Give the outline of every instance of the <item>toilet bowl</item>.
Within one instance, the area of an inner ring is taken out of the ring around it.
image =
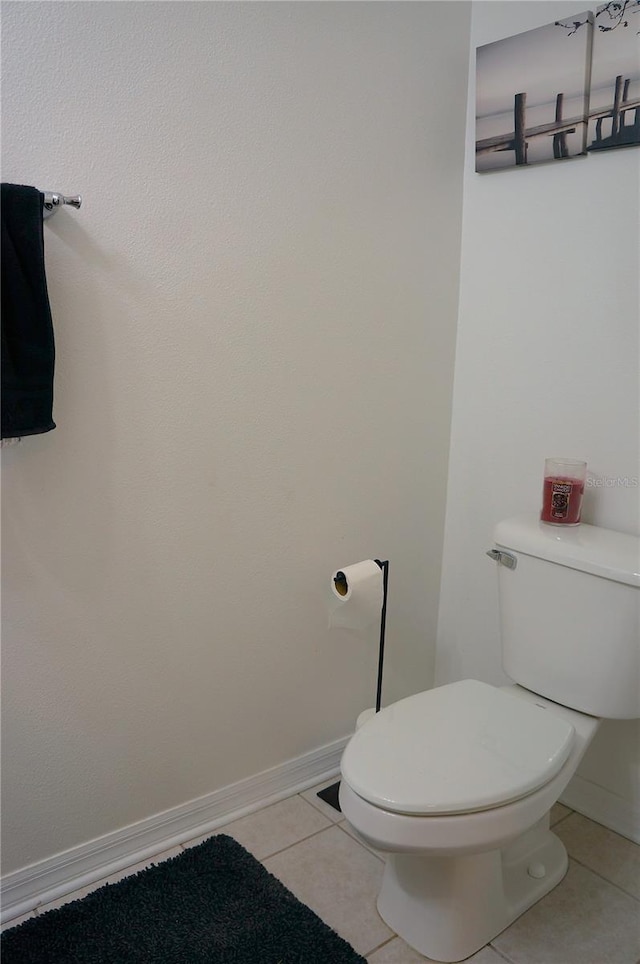
[[[446,962],[460,961],[482,947],[558,883],[567,871],[566,848],[549,829],[549,812],[574,773],[599,724],[599,719],[565,708],[516,685],[498,688],[471,679],[412,696],[383,710],[358,730],[343,754],[340,805],[348,821],[365,843],[388,854],[377,908],[385,922],[409,944],[430,959]],[[415,755],[415,741],[420,743],[420,753]]]
[[[549,811],[572,778],[602,719],[634,719],[640,717],[640,540],[634,536],[586,525],[570,528],[547,526],[531,514],[497,523],[490,557],[497,563],[503,669],[514,685],[499,688],[474,680],[459,681],[403,699],[367,719],[350,740],[342,756],[341,809],[357,834],[387,857],[377,908],[384,920],[407,943],[432,960],[455,963],[473,954],[561,881],[569,864],[564,846],[549,828]]]

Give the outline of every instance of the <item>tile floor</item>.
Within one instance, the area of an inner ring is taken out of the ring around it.
[[[552,824],[570,854],[570,868],[563,882],[484,948],[467,960],[478,964],[640,964],[640,847],[558,803],[552,811]],[[316,793],[334,779],[221,827],[215,832],[228,833],[251,852],[300,899],[349,942],[371,964],[417,964],[428,960],[404,944],[377,915],[375,902],[384,864],[382,858],[357,840],[342,815],[318,798]],[[39,907],[34,915],[86,895],[92,889],[142,869],[142,863],[59,900]],[[148,863],[157,863],[207,839],[200,837],[160,854]]]

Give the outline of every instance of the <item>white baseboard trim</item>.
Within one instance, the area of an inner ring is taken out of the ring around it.
[[[331,778],[339,773],[340,758],[349,737],[345,737],[272,768],[181,805],[105,835],[6,875],[0,881],[2,908],[0,921],[4,922],[34,910],[37,906],[58,898],[196,837],[212,831],[225,824]]]
[[[582,777],[575,775],[560,798],[560,802],[625,837],[640,844],[640,809],[622,798]]]

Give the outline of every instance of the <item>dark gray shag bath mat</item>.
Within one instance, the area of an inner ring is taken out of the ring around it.
[[[292,894],[232,837],[218,834],[200,845],[117,883],[101,887],[84,898],[48,912],[4,932],[1,939],[2,964],[206,964],[366,964],[365,959]]]

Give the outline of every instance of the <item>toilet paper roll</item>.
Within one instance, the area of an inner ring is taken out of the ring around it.
[[[380,619],[383,597],[383,572],[374,560],[365,560],[334,572],[330,582],[329,628],[345,628],[358,632],[362,632]]]

